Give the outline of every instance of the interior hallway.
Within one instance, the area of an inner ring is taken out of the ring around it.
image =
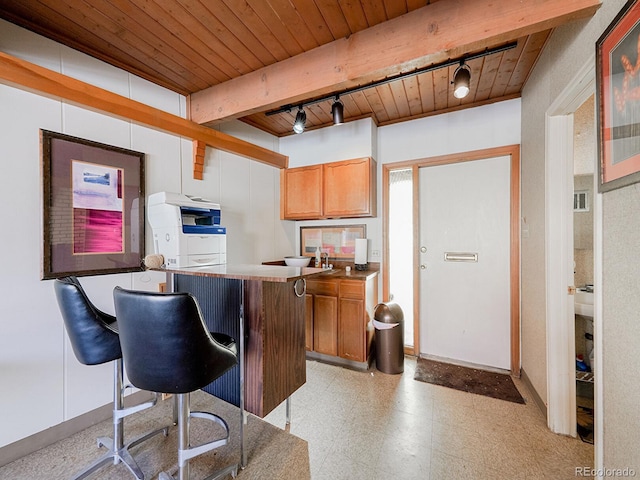
[[[436,480],[463,479],[547,479],[560,480],[580,477],[575,468],[593,468],[593,446],[578,439],[556,435],[548,430],[544,417],[533,401],[530,393],[520,380],[513,379],[527,404],[522,405],[427,384],[413,379],[416,363],[415,358],[406,356],[404,374],[388,375],[374,369],[364,373],[311,361],[307,361],[307,383],[292,396],[292,423],[290,432],[308,441],[311,475],[313,480],[405,479]],[[267,416],[266,420],[282,428],[286,424],[284,403]]]

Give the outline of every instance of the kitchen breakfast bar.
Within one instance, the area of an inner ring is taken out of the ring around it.
[[[205,391],[239,407],[242,412],[241,443],[244,444],[245,411],[263,418],[306,382],[305,341],[305,303],[306,277],[322,273],[323,269],[267,265],[227,265],[157,269],[167,273],[167,291],[190,292],[198,301],[206,324],[210,331],[224,333],[234,338],[239,346],[240,364],[204,388]],[[243,447],[241,466],[245,466],[246,460]],[[287,420],[291,415],[287,407]]]

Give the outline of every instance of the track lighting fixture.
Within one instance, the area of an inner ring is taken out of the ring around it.
[[[467,96],[470,90],[470,72],[469,67],[465,64],[464,60],[461,60],[459,65],[454,74],[454,79],[452,83],[454,86],[454,96],[459,99],[463,98]]]
[[[332,104],[331,111],[334,125],[339,125],[344,123],[344,118],[343,114],[344,108],[342,103],[339,99],[339,95],[336,95],[334,103]]]
[[[331,109],[334,124],[344,123],[344,108],[339,99],[339,95],[347,95],[424,73],[450,67],[459,64],[454,74],[454,80],[450,83],[454,84],[454,94],[456,98],[464,98],[469,92],[471,74],[468,65],[464,62],[507,51],[518,46],[518,42],[512,42],[501,46],[475,53],[467,54],[463,59],[451,59],[437,64],[433,64],[393,76],[386,77],[382,79],[327,95],[308,100],[298,104],[287,104],[277,109],[266,112],[266,117],[286,112],[290,113],[297,105],[299,109],[294,126],[294,132],[302,133],[305,127],[306,117],[302,107],[334,99]]]
[[[306,114],[304,111],[302,106],[300,106],[298,111],[296,115],[296,118],[293,125],[293,131],[297,134],[303,133],[305,129],[306,119]]]

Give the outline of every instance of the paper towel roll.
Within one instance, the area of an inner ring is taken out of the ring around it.
[[[368,262],[367,245],[368,239],[355,239],[355,264],[365,264]]]

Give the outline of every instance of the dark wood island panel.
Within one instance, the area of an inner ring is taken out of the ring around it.
[[[246,346],[246,409],[261,417],[269,413],[306,382],[305,315],[304,296],[296,297],[292,282],[282,283],[254,281],[247,281],[245,285],[245,312],[248,335]]]
[[[175,291],[188,291],[195,295],[200,305],[206,324],[210,330],[224,333],[239,339],[240,289],[244,284],[245,356],[245,410],[263,418],[306,382],[305,343],[305,299],[294,294],[294,281],[273,282],[269,281],[177,274],[175,278]],[[234,368],[203,390],[239,407],[239,366]]]

